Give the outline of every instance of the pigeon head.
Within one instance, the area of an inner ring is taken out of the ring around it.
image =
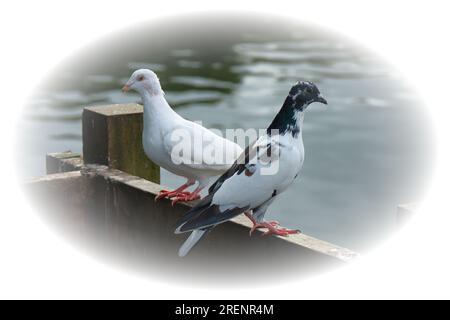
[[[148,69],[140,69],[135,71],[127,82],[122,89],[124,92],[128,92],[130,90],[134,90],[143,95],[148,92],[152,96],[160,94],[163,94],[163,92],[158,78],[156,74],[152,71]]]
[[[294,138],[299,135],[301,128],[301,123],[303,120],[303,116],[298,116],[298,112],[303,112],[311,103],[316,102],[327,104],[327,102],[321,95],[317,87],[314,83],[306,81],[298,81],[290,90],[280,110],[268,128],[267,133],[271,136],[273,129],[282,134],[286,134],[286,132],[290,132]]]
[[[293,103],[293,107],[302,111],[310,104],[314,102],[319,102],[327,105],[327,102],[322,96],[316,85],[314,83],[307,81],[298,81],[291,89],[289,93],[288,99],[290,99]]]

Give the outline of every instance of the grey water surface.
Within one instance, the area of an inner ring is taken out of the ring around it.
[[[21,178],[45,174],[45,153],[69,150],[81,153],[81,114],[83,106],[140,101],[135,93],[124,94],[119,90],[136,68],[152,68],[159,76],[168,101],[184,118],[201,121],[208,128],[265,128],[275,116],[291,86],[297,79],[314,81],[328,101],[328,107],[313,103],[306,114],[303,134],[306,156],[301,178],[270,207],[268,217],[278,220],[285,226],[300,229],[307,234],[359,251],[387,238],[395,229],[396,205],[420,200],[425,191],[431,164],[430,128],[426,110],[419,98],[392,67],[349,40],[291,21],[285,21],[280,18],[260,17],[187,17],[151,22],[104,39],[77,53],[49,73],[24,110],[23,120],[19,124],[18,155]],[[174,187],[184,180],[162,171],[162,184]]]

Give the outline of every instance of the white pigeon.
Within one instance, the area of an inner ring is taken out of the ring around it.
[[[261,136],[243,152],[230,169],[225,173],[210,187],[208,195],[189,211],[185,215],[178,224],[175,233],[191,232],[191,234],[178,251],[180,256],[185,256],[199,240],[217,225],[243,213],[252,220],[254,224],[250,234],[257,228],[268,228],[267,234],[286,235],[296,233],[301,231],[280,227],[277,221],[264,221],[264,216],[268,208],[277,196],[289,187],[298,176],[302,168],[304,157],[304,149],[302,137],[302,127],[305,111],[309,104],[316,102],[327,103],[314,83],[301,81],[295,84],[291,89],[280,110],[264,135]]]
[[[157,75],[153,71],[146,69],[141,69],[134,72],[122,89],[125,93],[132,89],[141,95],[144,104],[142,141],[145,153],[156,164],[174,174],[185,177],[188,181],[174,190],[162,190],[154,201],[165,197],[173,199],[172,205],[179,201],[192,201],[200,198],[199,193],[208,183],[210,177],[220,175],[227,171],[242,151],[241,147],[229,140],[225,139],[196,123],[184,119],[173,110],[166,100]],[[192,193],[184,191],[197,182],[199,184]]]

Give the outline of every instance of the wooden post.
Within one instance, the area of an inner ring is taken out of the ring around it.
[[[80,154],[71,152],[72,151],[67,151],[60,153],[50,153],[46,155],[46,170],[47,174],[51,174],[58,173],[74,171],[80,170],[83,164]]]
[[[143,106],[136,104],[122,104],[120,105],[112,105],[84,108],[82,119],[83,133],[83,158],[85,164],[97,164],[106,165],[111,168],[119,169],[132,175],[138,176],[156,183],[160,183],[160,171],[159,167],[148,159],[144,152],[142,145],[143,113]]]

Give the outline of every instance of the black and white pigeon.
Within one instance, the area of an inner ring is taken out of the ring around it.
[[[180,248],[178,253],[181,257],[187,255],[194,245],[214,227],[244,212],[253,221],[253,227],[250,234],[257,228],[267,228],[266,234],[286,235],[299,232],[299,230],[293,230],[281,227],[277,221],[265,221],[264,216],[268,208],[278,195],[288,188],[298,176],[302,167],[304,159],[304,147],[302,137],[302,128],[305,111],[310,104],[314,102],[327,103],[314,83],[305,81],[299,81],[291,89],[280,110],[264,134],[246,148],[230,169],[221,176],[209,189],[209,194],[183,216],[177,226],[175,233],[192,232],[188,238]]]

